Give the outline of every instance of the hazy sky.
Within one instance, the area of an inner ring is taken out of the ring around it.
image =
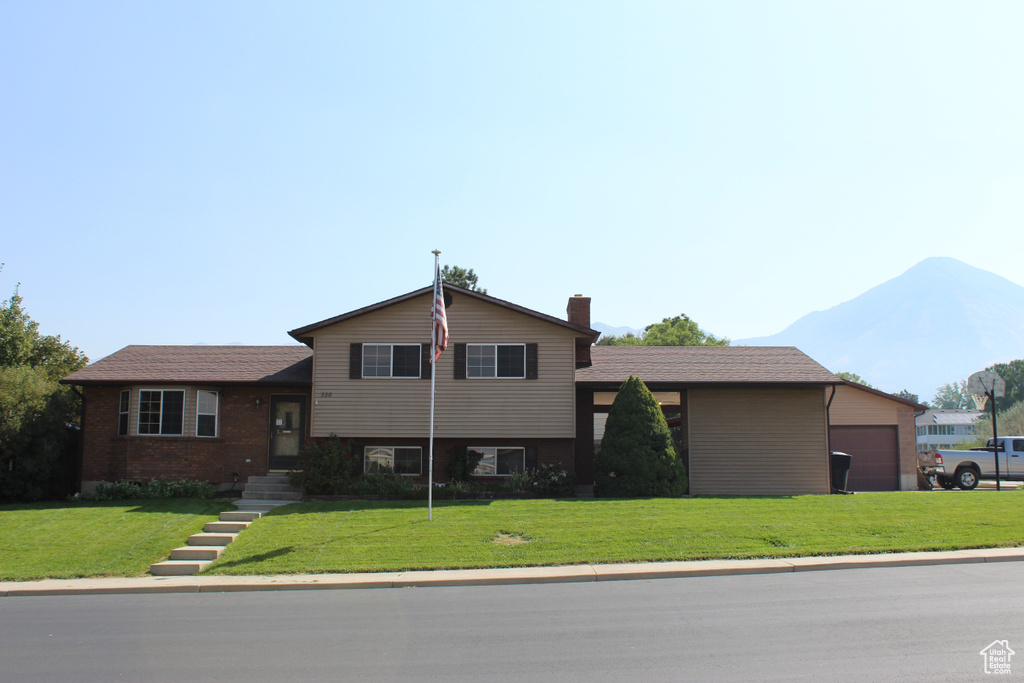
[[[709,331],[736,339],[777,333],[802,315],[846,301],[930,256],[951,256],[1024,284],[1019,258],[1024,218],[1024,2],[1008,2],[580,2],[32,2],[0,3],[0,262],[0,298],[20,287],[26,308],[45,333],[62,335],[95,360],[129,344],[291,343],[286,331],[430,284],[433,248],[443,250],[442,262],[475,268],[490,294],[561,318],[573,293],[593,296],[593,320],[636,328],[684,312]]]

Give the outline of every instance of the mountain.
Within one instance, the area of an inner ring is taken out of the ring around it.
[[[621,326],[619,327],[614,327],[600,322],[596,322],[591,325],[592,329],[596,330],[602,333],[602,336],[622,336],[628,333],[631,333],[638,337],[642,332],[642,330],[638,330],[628,327]]]
[[[1024,288],[999,276],[952,259],[936,257],[922,261],[899,276],[873,288],[855,298],[824,311],[811,312],[776,335],[734,341],[734,345],[794,345],[832,371],[852,371],[877,388],[891,393],[906,389],[928,400],[940,385],[962,380],[994,363],[1024,358]]]

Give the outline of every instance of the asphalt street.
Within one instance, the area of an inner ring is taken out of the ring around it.
[[[497,681],[510,680],[592,681],[655,680],[961,680],[984,676],[981,650],[995,640],[1008,640],[1009,647],[1024,648],[1024,562],[1008,562],[626,581],[527,585],[188,594],[36,596],[0,599],[0,681],[386,681],[409,680]]]

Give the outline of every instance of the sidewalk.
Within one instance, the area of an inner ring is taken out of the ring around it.
[[[750,560],[718,560],[628,564],[579,565],[569,566],[396,572],[372,574],[315,574],[268,576],[202,576],[74,579],[0,583],[0,597],[20,596],[229,592],[242,591],[390,588],[446,586],[497,585],[624,580],[777,573],[803,571],[1014,561],[1024,561],[1024,548],[996,548],[953,551]]]

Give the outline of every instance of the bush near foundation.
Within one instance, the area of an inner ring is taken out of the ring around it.
[[[621,387],[610,410],[599,452],[594,459],[596,496],[613,497],[681,496],[686,493],[688,482],[685,468],[673,444],[671,433],[661,408],[654,396],[639,378],[631,376]]]
[[[172,498],[213,498],[217,489],[212,483],[186,479],[175,481],[164,479],[153,479],[148,481],[134,482],[123,480],[115,482],[98,482],[93,493],[81,493],[69,496],[69,500],[95,501]]]
[[[306,494],[321,495],[335,495],[348,493],[355,478],[355,459],[350,445],[347,440],[334,436],[309,439],[305,442],[299,454],[298,469],[288,472],[291,485],[301,488]]]

